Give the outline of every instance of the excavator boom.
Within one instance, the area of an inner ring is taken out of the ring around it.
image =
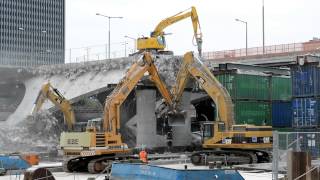
[[[72,130],[74,127],[75,121],[75,117],[73,109],[70,102],[55,88],[48,82],[43,85],[38,95],[33,107],[31,114],[33,115],[40,110],[42,106],[46,99],[48,99],[63,112],[64,116],[65,123],[67,124],[68,130]]]
[[[225,123],[226,129],[229,129],[234,124],[233,109],[233,105],[230,96],[227,91],[212,74],[210,71],[199,59],[195,58],[192,52],[187,52],[184,56],[182,64],[177,76],[175,85],[172,90],[174,105],[176,107],[180,100],[183,92],[188,81],[191,75],[200,85],[208,94],[218,106],[218,112],[217,121],[221,121]]]
[[[173,103],[171,94],[164,83],[161,79],[158,73],[157,69],[153,63],[153,60],[150,53],[145,52],[137,62],[133,64],[126,74],[126,76],[119,82],[117,86],[112,93],[106,100],[104,112],[105,112],[104,117],[104,130],[111,132],[114,134],[118,134],[120,127],[120,107],[121,105],[139,81],[143,77],[146,72],[148,72],[150,76],[150,80],[154,82],[159,91],[164,98],[168,106],[172,106]]]

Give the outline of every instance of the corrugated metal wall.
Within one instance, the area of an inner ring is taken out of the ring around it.
[[[308,63],[301,66],[299,65],[295,65],[291,67],[292,81],[292,86],[293,90],[292,95],[293,95],[292,106],[293,113],[292,114],[293,119],[292,123],[292,127],[297,128],[314,128],[320,127],[320,69],[317,63]]]

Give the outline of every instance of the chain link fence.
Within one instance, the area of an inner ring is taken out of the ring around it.
[[[273,136],[273,157],[272,166],[273,180],[277,180],[278,178],[279,171],[286,170],[286,168],[284,167],[279,167],[282,166],[286,166],[287,159],[287,155],[288,151],[298,151],[298,152],[302,151],[311,153],[312,159],[319,159],[320,157],[320,131],[315,129],[313,129],[303,130],[303,129],[296,132],[282,132],[274,131]]]

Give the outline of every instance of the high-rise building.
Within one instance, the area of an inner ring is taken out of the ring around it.
[[[0,0],[0,64],[6,65],[27,66],[34,66],[48,64],[55,64],[64,63],[65,35],[65,0]]]

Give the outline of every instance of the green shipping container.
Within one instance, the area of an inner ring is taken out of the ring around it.
[[[270,125],[272,124],[271,115],[271,105],[269,102],[253,101],[238,101],[234,102],[235,122],[237,124],[246,124],[261,125],[265,124],[266,125]]]
[[[273,78],[272,76],[271,90],[272,94],[271,96],[272,100],[278,100],[287,101],[291,100],[292,92],[292,87],[291,78],[287,77],[280,77],[274,76]]]
[[[217,78],[220,82],[228,91],[232,99],[236,99],[261,100],[270,100],[269,76],[251,75],[247,74],[225,73],[227,74],[222,74],[216,75]]]

